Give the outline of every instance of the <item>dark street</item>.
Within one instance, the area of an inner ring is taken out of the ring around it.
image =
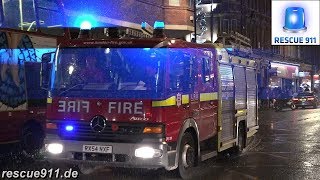
[[[197,172],[198,179],[286,179],[319,179],[320,175],[316,172],[320,169],[320,153],[319,149],[320,145],[319,131],[320,123],[319,109],[299,109],[294,111],[288,110],[283,110],[282,112],[266,111],[261,111],[259,121],[260,125],[260,129],[258,133],[251,141],[245,152],[241,156],[232,158],[220,158],[216,160],[209,160],[201,164],[194,172]],[[156,176],[160,179],[175,179],[173,175],[169,175],[164,172],[159,174],[154,172],[146,174],[137,174],[132,170],[127,170],[120,173],[117,172],[112,174],[113,178],[109,177],[107,179],[142,179],[141,175],[146,179],[154,178]],[[106,177],[105,171],[101,171],[82,178],[95,177],[99,178]]]
[[[294,111],[288,110],[283,110],[282,112],[266,111],[261,111],[259,117],[260,129],[256,136],[251,139],[244,153],[239,156],[235,156],[221,155],[216,159],[203,162],[200,166],[194,169],[196,179],[276,179],[319,179],[320,175],[316,172],[320,169],[320,153],[319,149],[320,145],[319,130],[320,125],[319,121],[320,117],[319,113],[319,109],[299,109]],[[80,179],[149,179],[157,177],[157,179],[178,179],[174,172],[167,172],[163,170],[152,171],[131,169],[123,169],[111,170],[106,168],[104,169],[99,169],[88,175],[81,175]],[[30,169],[40,170],[44,167],[49,168],[65,168],[65,166],[54,164],[50,165],[46,163],[38,162],[36,163],[21,166],[21,165],[14,164],[15,167],[19,167],[20,171]],[[7,169],[12,169],[10,165]]]

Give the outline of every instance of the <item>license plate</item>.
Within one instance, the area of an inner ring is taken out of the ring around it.
[[[304,102],[307,100],[305,99],[300,100],[303,102]]]
[[[112,146],[108,146],[94,145],[83,145],[83,152],[98,153],[102,153],[107,154],[112,153]]]

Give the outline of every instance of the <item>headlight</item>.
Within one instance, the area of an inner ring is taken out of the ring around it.
[[[150,147],[142,147],[135,150],[135,156],[141,158],[147,158],[160,157],[162,155],[162,151],[157,149],[154,149]]]
[[[58,143],[51,143],[53,144],[48,144],[47,148],[48,152],[52,153],[53,154],[58,154],[62,153],[63,149],[63,145]]]

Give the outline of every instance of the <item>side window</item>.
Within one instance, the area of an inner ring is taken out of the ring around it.
[[[194,58],[187,54],[177,53],[176,55],[175,53],[173,60],[170,65],[169,75],[170,81],[170,90],[173,91],[182,91],[187,92],[191,90],[195,85],[194,82],[194,65]]]
[[[202,58],[202,75],[203,83],[208,83],[210,82],[211,66],[210,59],[208,58]]]
[[[55,0],[38,0],[38,8],[40,27],[40,31],[46,34],[53,35],[58,35],[62,36],[63,35],[63,31],[64,17],[63,13],[59,7]]]
[[[34,8],[33,0],[22,0],[24,1],[16,0],[12,0],[8,1],[3,1],[3,8],[4,18],[3,16],[4,23],[3,27],[7,28],[11,28],[20,30],[31,31],[36,31],[36,20]]]

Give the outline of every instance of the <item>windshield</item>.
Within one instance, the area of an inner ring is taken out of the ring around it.
[[[112,91],[116,92],[121,91],[146,91],[155,93],[159,92],[162,87],[163,80],[160,75],[163,70],[162,66],[164,58],[163,55],[165,50],[148,49],[144,48],[66,48],[58,51],[53,80],[52,89],[60,90],[62,94],[63,91],[82,90],[97,91],[101,90],[106,91]]]

